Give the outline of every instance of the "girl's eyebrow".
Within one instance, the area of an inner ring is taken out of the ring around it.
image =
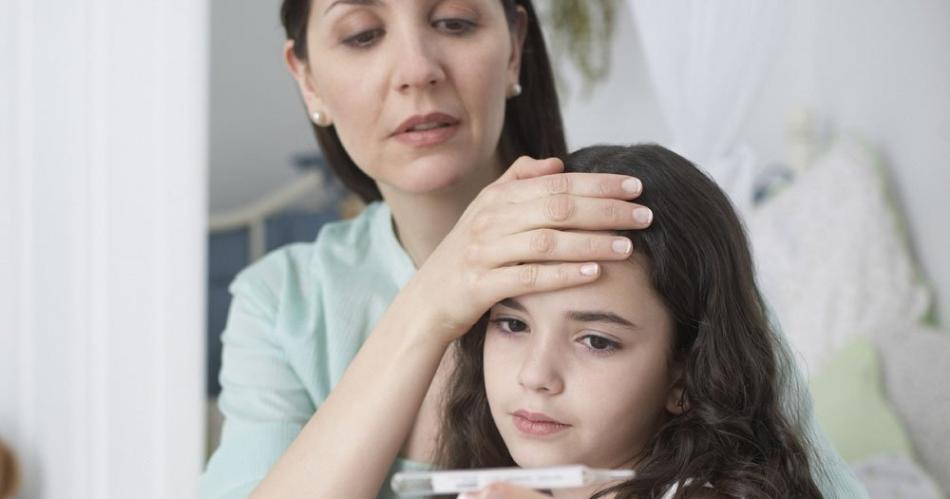
[[[527,312],[526,308],[515,299],[513,298],[508,298],[499,302],[498,304],[505,307],[517,310],[523,312]]]
[[[362,5],[380,5],[380,0],[336,0],[324,11],[324,15],[328,12],[334,7],[341,4]]]
[[[567,313],[568,319],[578,322],[598,322],[615,324],[635,329],[639,329],[638,325],[612,312],[606,311],[595,310],[591,311],[571,311]],[[516,310],[527,313],[527,309],[514,298],[508,298],[498,303],[499,305]]]
[[[567,316],[572,320],[579,322],[592,322],[611,323],[636,329],[640,329],[636,324],[614,313],[606,311],[570,311]]]

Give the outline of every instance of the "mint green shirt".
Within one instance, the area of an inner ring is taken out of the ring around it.
[[[394,235],[389,207],[383,203],[372,203],[356,219],[325,225],[315,242],[289,245],[269,254],[240,273],[230,287],[233,298],[226,327],[222,335],[223,352],[219,406],[225,418],[220,445],[210,459],[201,481],[200,496],[204,498],[246,497],[275,464],[338,381],[390,303],[415,272],[413,263]],[[815,476],[828,498],[866,498],[846,466],[816,430],[817,450],[825,463],[827,477]],[[425,468],[424,464],[398,458],[390,471]],[[813,423],[810,395],[804,391],[799,407]],[[398,497],[390,491],[388,478],[378,497],[384,499]]]

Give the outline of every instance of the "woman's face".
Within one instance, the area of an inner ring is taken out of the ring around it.
[[[602,263],[603,275],[592,284],[505,300],[493,307],[484,347],[484,368],[486,389],[492,416],[515,462],[526,467],[568,464],[582,464],[610,469],[632,465],[636,454],[654,433],[667,410],[677,413],[678,390],[673,390],[670,357],[673,324],[662,302],[650,286],[646,270],[637,256],[630,262]]]
[[[505,102],[512,86],[517,80],[524,20],[511,30],[500,0],[314,0],[308,26],[308,64],[300,64],[288,49],[287,56],[310,111],[319,111],[330,118],[347,152],[364,172],[386,188],[413,193],[428,192],[456,184],[480,169],[491,168],[494,176],[500,173],[496,152],[504,118]]]

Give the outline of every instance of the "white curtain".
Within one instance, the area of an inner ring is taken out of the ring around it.
[[[746,212],[751,205],[753,180],[755,175],[755,157],[751,149],[737,140],[738,131],[779,47],[784,24],[784,0],[628,0],[643,46],[650,76],[673,138],[672,148],[698,164],[713,176],[724,190],[729,193],[740,212]]]

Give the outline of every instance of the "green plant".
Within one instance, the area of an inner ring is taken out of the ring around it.
[[[565,82],[560,69],[565,61],[577,69],[582,79],[584,89],[588,92],[609,74],[611,49],[615,26],[615,20],[619,0],[548,0],[543,5],[541,10],[546,22],[559,82],[563,86]]]

